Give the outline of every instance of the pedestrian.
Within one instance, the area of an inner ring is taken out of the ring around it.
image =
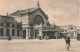
[[[46,40],[46,36],[44,36],[45,41]]]
[[[11,37],[10,34],[8,40],[11,40]]]
[[[42,40],[42,36],[39,36],[39,40]]]
[[[69,52],[69,47],[71,47],[70,43],[71,41],[70,42],[70,37],[68,35],[65,40],[66,41],[67,49]]]
[[[66,44],[69,44],[70,47],[70,41],[71,43],[70,38],[69,36],[67,37],[66,38]]]
[[[40,41],[41,40],[41,36],[39,36]]]

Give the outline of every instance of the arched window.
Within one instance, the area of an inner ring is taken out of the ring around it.
[[[72,27],[70,27],[70,29],[75,29]]]
[[[43,18],[39,15],[35,16],[35,17],[33,21],[33,24],[36,25],[40,25],[41,23],[44,24],[44,22]]]

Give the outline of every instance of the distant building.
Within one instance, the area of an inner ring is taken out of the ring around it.
[[[61,33],[66,36],[70,36],[70,38],[78,38],[76,37],[80,36],[80,27],[79,26],[71,25],[73,24],[69,25],[60,26],[63,30]]]
[[[12,39],[13,38],[22,38],[22,23],[21,22],[17,22],[14,18],[8,16],[4,16],[0,15],[0,38],[5,39],[9,37],[10,35]]]

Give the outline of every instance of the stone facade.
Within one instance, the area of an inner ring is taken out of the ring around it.
[[[17,22],[14,18],[7,16],[0,16],[0,38],[5,39],[9,37],[10,35],[11,37],[12,38],[22,38],[22,23],[21,22]]]
[[[19,12],[14,13],[9,16],[13,16],[15,19],[19,19],[20,17],[22,24],[23,31],[23,35],[24,37],[22,38],[35,38],[35,34],[34,36],[35,32],[34,26],[39,25],[40,25],[41,22],[43,25],[48,21],[48,17],[46,15],[42,10],[41,8],[37,7],[35,8],[31,8],[26,10],[22,10]],[[23,15],[19,15],[21,14],[25,14]],[[17,13],[18,15],[16,15]],[[25,11],[26,11],[26,12],[25,13]],[[27,13],[27,14],[26,15],[26,13]],[[25,36],[26,36],[27,37],[25,37]],[[19,14],[18,14],[18,13],[19,13]]]
[[[70,25],[60,26],[63,30],[61,33],[66,36],[69,36],[71,38],[77,38],[80,33],[79,34],[80,30],[80,27],[79,26],[71,25],[73,24]]]

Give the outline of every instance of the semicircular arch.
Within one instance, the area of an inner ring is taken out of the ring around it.
[[[42,16],[38,15],[36,15],[33,20],[33,25],[37,25],[44,24],[44,18],[43,20]]]

